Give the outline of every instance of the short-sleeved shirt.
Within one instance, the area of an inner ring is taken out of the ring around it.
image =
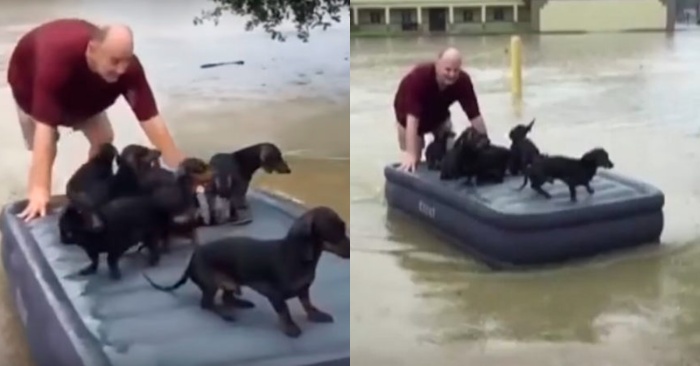
[[[11,56],[8,68],[8,80],[14,97],[19,107],[37,121],[54,126],[67,126],[95,115],[105,110],[113,104],[119,96],[124,96],[139,121],[145,121],[157,115],[158,111],[154,96],[145,75],[143,67],[135,55],[125,72],[115,83],[109,83],[89,69],[85,53],[89,40],[97,26],[86,21],[78,19],[61,19],[42,24],[30,31],[20,39]]]
[[[418,118],[419,123],[418,130],[419,134],[425,134],[433,131],[440,127],[450,116],[449,108],[454,102],[458,101],[470,120],[481,116],[478,102],[470,76],[465,72],[461,70],[456,82],[442,90],[440,90],[437,82],[435,64],[431,62],[418,64],[401,80],[395,96],[394,105],[395,114],[397,122],[403,126],[406,126],[406,115],[411,114]]]

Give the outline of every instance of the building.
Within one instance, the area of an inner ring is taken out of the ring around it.
[[[421,34],[434,33],[457,34],[489,34],[535,32],[562,32],[631,31],[673,31],[676,17],[675,0],[351,0],[351,10],[352,32],[370,35],[395,34]]]

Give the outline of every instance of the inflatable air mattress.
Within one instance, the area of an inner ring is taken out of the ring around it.
[[[476,187],[465,184],[464,180],[440,181],[439,172],[429,171],[422,163],[413,175],[398,170],[396,163],[385,168],[385,193],[388,205],[428,224],[459,247],[494,268],[533,266],[559,263],[593,256],[607,252],[647,244],[658,243],[664,224],[663,212],[664,196],[659,190],[647,184],[608,172],[598,172],[591,185],[596,192],[591,196],[581,186],[578,191],[578,203],[571,203],[567,186],[560,182],[543,186],[552,196],[551,200],[542,197],[528,186],[521,191],[516,190],[523,182],[523,177],[508,177],[504,183]]]
[[[76,270],[88,263],[85,255],[77,246],[65,246],[59,243],[57,229],[58,209],[53,209],[52,214],[29,224],[24,223],[15,216],[26,202],[19,202],[5,206],[0,223],[3,244],[2,255],[12,295],[25,328],[32,354],[38,366],[172,366],[256,365],[349,365],[349,262],[327,254],[322,256],[311,291],[317,305],[334,316],[335,324],[314,324],[308,322],[297,300],[288,300],[292,314],[304,333],[298,339],[287,338],[276,326],[276,316],[268,301],[245,287],[242,294],[257,305],[255,309],[239,309],[236,323],[228,323],[198,307],[200,291],[190,282],[171,294],[154,290],[140,274],[144,271],[158,283],[173,283],[185,268],[191,250],[187,244],[173,246],[172,252],[164,255],[159,266],[147,268],[142,254],[128,254],[120,263],[124,278],[119,281],[110,281],[103,261],[97,275],[85,277],[75,275]],[[263,238],[281,237],[304,210],[301,206],[262,192],[251,192],[249,196],[252,214],[257,218],[249,225],[203,228],[200,233],[203,243],[217,237],[247,235]]]

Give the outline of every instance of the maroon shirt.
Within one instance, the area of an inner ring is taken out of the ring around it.
[[[138,58],[134,57],[126,71],[116,83],[109,83],[88,68],[85,53],[91,34],[96,26],[86,21],[75,19],[62,19],[43,24],[27,33],[20,39],[11,56],[8,69],[8,80],[18,107],[38,121],[55,126],[67,126],[102,112],[112,105],[120,95],[124,96],[139,121],[145,121],[159,114],[156,102]]]
[[[476,95],[469,75],[461,70],[457,82],[440,91],[436,77],[435,64],[431,62],[417,65],[401,80],[395,96],[394,107],[396,119],[400,125],[405,126],[407,113],[415,116],[419,119],[418,133],[422,135],[434,131],[450,117],[449,107],[456,101],[458,101],[470,120],[481,115]]]

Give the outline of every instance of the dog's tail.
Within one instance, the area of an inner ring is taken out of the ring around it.
[[[183,273],[180,279],[175,283],[173,285],[167,286],[160,285],[156,283],[151,279],[143,272],[142,275],[152,287],[161,291],[170,292],[175,290],[183,285],[187,282],[189,275],[189,265]]]

